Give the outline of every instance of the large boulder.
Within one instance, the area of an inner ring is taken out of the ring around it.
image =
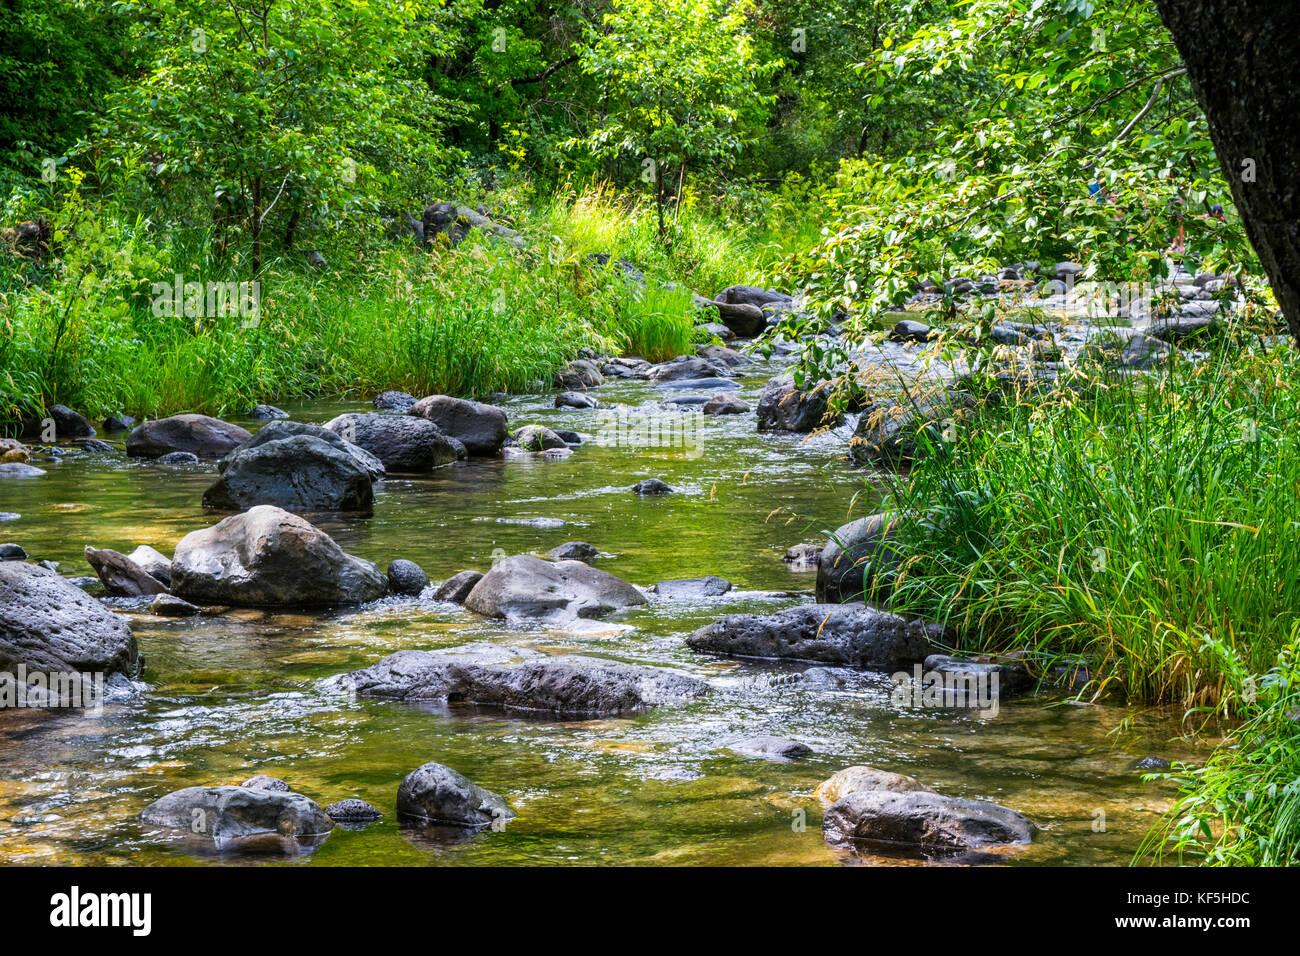
[[[84,550],[85,557],[103,584],[107,593],[112,596],[136,597],[166,593],[168,589],[166,584],[147,572],[129,557],[111,549],[97,549],[87,546]]]
[[[831,805],[823,819],[823,835],[829,843],[842,844],[865,840],[949,850],[965,850],[1030,843],[1037,827],[1018,812],[995,804],[946,796],[921,790],[854,790]]]
[[[126,444],[127,454],[134,457],[156,458],[174,452],[187,452],[202,458],[220,458],[252,437],[248,431],[238,426],[201,414],[184,414],[142,423],[129,433]]]
[[[432,395],[419,400],[409,410],[408,414],[433,422],[444,434],[461,441],[470,455],[480,456],[492,455],[499,451],[508,437],[508,420],[505,411],[492,405],[441,395]]]
[[[715,301],[738,305],[751,305],[767,311],[784,311],[793,309],[794,305],[792,297],[786,293],[745,285],[733,285],[722,290],[715,297]]]
[[[909,792],[935,792],[911,776],[859,765],[840,770],[818,786],[815,794],[826,805],[834,804],[850,793],[874,791]]]
[[[373,487],[370,472],[349,452],[312,435],[301,434],[269,441],[236,452],[223,461],[225,468],[203,495],[203,507],[217,510],[242,511],[260,505],[272,505],[296,512],[371,511],[373,503]]]
[[[828,404],[826,389],[814,390],[811,394],[795,385],[792,376],[786,375],[772,379],[762,390],[757,407],[758,431],[773,431],[810,432],[822,426],[838,425],[842,417],[837,414],[827,420]]]
[[[527,555],[518,555],[501,561],[479,580],[465,600],[465,608],[485,616],[515,621],[544,619],[555,621],[597,617],[632,606],[646,603],[646,599],[635,587],[619,578],[579,561],[550,562]]]
[[[277,507],[262,505],[223,520],[209,528],[190,533],[178,544],[172,564],[172,592],[194,603],[245,606],[326,606],[367,602],[385,596],[388,590],[387,578],[375,565],[345,553],[329,536],[299,517]]]
[[[699,308],[717,310],[719,321],[738,337],[748,338],[759,335],[766,329],[768,316],[762,308],[748,303],[733,303],[717,300],[709,300],[699,296],[693,296],[693,303]]]
[[[937,444],[943,441],[946,428],[967,418],[975,402],[967,393],[936,390],[922,396],[905,399],[886,399],[873,403],[863,410],[849,444],[850,457],[856,464],[896,465],[912,461],[922,452],[925,442]]]
[[[497,830],[518,815],[500,795],[478,786],[451,768],[431,761],[409,774],[400,785],[397,797],[397,813],[399,818],[423,824],[435,824],[473,828],[492,826]]]
[[[719,377],[721,373],[717,365],[702,357],[683,355],[654,366],[649,370],[648,377],[650,381],[657,382],[680,381]]]
[[[581,390],[600,386],[604,384],[604,377],[593,361],[586,359],[576,359],[554,373],[553,381],[556,387],[568,390]]]
[[[636,712],[655,705],[695,697],[708,692],[708,686],[697,679],[664,669],[578,656],[546,656],[535,651],[499,645],[476,643],[435,651],[401,651],[339,680],[358,695],[408,701],[453,701],[492,706],[518,712],[537,712],[565,715],[612,715]]]
[[[836,530],[822,549],[817,562],[816,599],[819,603],[832,604],[863,600],[864,592],[879,571],[895,566],[902,557],[890,543],[898,528],[886,513],[878,513],[844,524]]]
[[[320,440],[348,454],[365,470],[374,481],[382,479],[386,473],[383,462],[369,452],[346,440],[337,433],[319,425],[281,420],[270,422],[258,430],[256,434],[228,454],[218,462],[218,472],[225,472],[235,457],[246,451],[266,443],[279,441],[298,436],[309,436]]]
[[[378,458],[388,471],[414,473],[429,471],[436,467],[456,461],[460,454],[457,446],[432,422],[423,418],[409,415],[359,414],[352,413],[339,416],[326,423],[324,427],[339,434]]]
[[[189,787],[169,794],[146,807],[140,814],[141,821],[148,825],[184,832],[192,838],[211,842],[219,851],[278,852],[291,855],[318,847],[334,828],[334,822],[319,805],[304,795],[292,792],[236,786]]]
[[[135,677],[143,666],[136,641],[127,622],[55,572],[39,566],[18,562],[0,562],[0,671],[13,672],[22,664],[27,670],[47,673],[90,672]]]
[[[726,616],[691,633],[686,639],[686,644],[697,651],[731,657],[799,660],[845,665],[857,668],[890,671],[923,660],[930,651],[931,635],[925,624],[864,606],[843,606],[807,605],[788,609],[769,615],[739,614]]]

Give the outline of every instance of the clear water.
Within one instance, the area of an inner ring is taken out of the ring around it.
[[[0,862],[25,864],[268,865],[276,861],[198,854],[142,828],[135,817],[152,799],[187,785],[237,783],[257,772],[278,776],[322,804],[356,795],[385,811],[384,821],[360,830],[337,829],[321,848],[290,865],[565,864],[818,864],[928,862],[915,856],[834,849],[823,842],[815,786],[838,769],[859,763],[913,775],[942,793],[998,802],[1025,813],[1044,829],[1036,844],[1002,857],[1012,864],[1125,864],[1172,795],[1169,785],[1146,783],[1129,766],[1141,756],[1199,759],[1170,713],[1041,699],[1004,703],[994,719],[954,710],[900,711],[889,702],[887,675],[863,674],[839,690],[802,687],[779,679],[805,665],[728,661],[698,655],[683,645],[684,634],[726,612],[774,610],[811,600],[814,577],[782,563],[784,549],[870,511],[875,490],[841,460],[845,434],[808,439],[757,434],[752,414],[704,419],[697,449],[629,447],[596,437],[561,461],[524,455],[448,466],[427,477],[390,479],[378,487],[375,514],[322,523],[346,550],[384,565],[398,556],[418,561],[436,582],[462,569],[489,567],[493,553],[543,552],[567,540],[587,540],[606,554],[596,565],[644,587],[663,579],[715,574],[735,582],[739,592],[703,602],[659,602],[578,630],[510,627],[434,601],[391,600],[341,613],[238,611],[222,616],[169,621],[126,609],[147,660],[148,693],[95,715],[0,711]],[[333,696],[320,690],[321,679],[364,666],[400,649],[445,647],[477,639],[677,668],[713,683],[716,694],[626,718],[571,721],[528,719],[461,705],[429,708]],[[45,478],[0,483],[0,509],[23,517],[0,525],[0,536],[74,574],[90,574],[81,552],[86,544],[128,551],[144,542],[170,554],[180,537],[217,519],[198,505],[212,468],[167,468],[117,457],[78,454],[48,464]],[[503,832],[461,833],[406,830],[393,818],[396,790],[406,773],[433,759],[510,798],[520,815]],[[600,412],[554,409],[549,394],[505,400],[513,424],[540,423],[592,433]],[[725,745],[761,733],[801,739],[815,752],[797,763],[775,763],[736,756]],[[602,402],[652,409],[673,392],[641,383],[614,383],[597,391]],[[286,407],[297,420],[320,422],[367,406],[354,402],[315,402]],[[637,498],[627,488],[654,475],[679,491],[665,498]],[[740,377],[751,406],[771,367]],[[565,526],[545,529],[495,519],[560,518]]]

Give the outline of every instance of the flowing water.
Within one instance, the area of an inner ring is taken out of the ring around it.
[[[597,430],[607,412],[554,409],[549,394],[503,400],[513,422],[577,430],[590,438],[567,458],[517,454],[447,466],[426,477],[390,478],[377,487],[374,516],[333,518],[320,524],[348,551],[384,565],[398,557],[416,560],[436,582],[466,568],[487,569],[495,555],[545,551],[568,540],[588,540],[604,553],[595,564],[638,585],[714,573],[735,583],[737,591],[705,602],[653,601],[610,620],[566,629],[508,626],[429,599],[391,599],[345,612],[248,611],[169,621],[122,601],[147,661],[147,692],[94,713],[0,711],[0,862],[157,865],[273,863],[268,859],[204,855],[147,831],[135,817],[153,799],[184,786],[238,782],[256,773],[271,773],[323,804],[356,795],[384,810],[385,819],[364,829],[337,829],[322,847],[287,864],[819,864],[928,862],[912,855],[833,849],[822,840],[815,786],[837,770],[858,763],[913,775],[943,794],[998,802],[1026,814],[1044,829],[1034,844],[1000,857],[1009,864],[1125,864],[1172,795],[1169,784],[1144,783],[1130,765],[1145,755],[1199,760],[1170,715],[1145,709],[1044,698],[1003,701],[995,716],[954,709],[901,709],[890,701],[888,675],[861,673],[835,688],[803,686],[788,677],[808,665],[723,660],[693,653],[683,635],[727,612],[769,612],[810,600],[815,576],[782,563],[784,549],[870,511],[876,491],[842,460],[845,435],[775,436],[755,433],[753,414],[697,419],[661,401],[684,391],[618,381],[598,390],[601,403],[653,412],[667,443],[653,448]],[[675,668],[711,682],[715,694],[619,719],[533,719],[465,705],[426,707],[338,696],[320,689],[324,678],[367,665],[400,649],[431,649],[482,640]],[[33,558],[58,561],[64,574],[90,574],[81,552],[86,544],[126,551],[147,543],[170,555],[180,537],[217,520],[199,506],[212,466],[168,467],[106,455],[70,454],[61,462],[37,461],[46,477],[0,483],[0,509],[22,517],[0,525],[0,540],[20,543]],[[403,829],[392,813],[398,785],[407,772],[434,759],[510,799],[520,815],[503,831],[468,834]],[[786,764],[736,756],[726,745],[759,733],[792,737],[812,747],[812,756]],[[314,402],[286,407],[295,420],[320,422],[367,406],[353,402]],[[662,477],[677,494],[641,499],[627,489],[644,477]],[[758,365],[740,379],[749,404],[773,369]],[[533,518],[559,519],[561,527],[514,522]]]

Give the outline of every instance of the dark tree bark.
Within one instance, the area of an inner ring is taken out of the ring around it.
[[[1300,54],[1300,3],[1295,0],[1157,0],[1158,9],[1187,67],[1191,85],[1208,122],[1210,135],[1248,236],[1266,272],[1294,340],[1300,344]]]

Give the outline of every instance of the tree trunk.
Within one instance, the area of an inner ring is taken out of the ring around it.
[[[1158,9],[1187,67],[1192,88],[1208,120],[1209,133],[1248,236],[1266,272],[1294,340],[1300,344],[1300,113],[1295,96],[1300,86],[1300,60],[1296,59],[1295,43],[1300,34],[1300,2],[1282,0],[1157,0]]]

